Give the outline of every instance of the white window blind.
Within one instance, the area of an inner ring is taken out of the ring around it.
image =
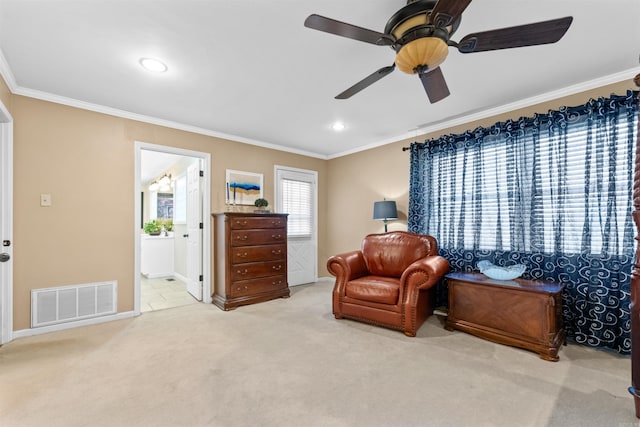
[[[282,211],[289,214],[288,219],[288,237],[311,237],[313,229],[312,183],[288,178],[283,178],[281,182]]]
[[[632,170],[634,152],[626,144],[627,121],[620,118],[614,128],[607,133],[594,129],[589,130],[586,122],[574,127],[566,139],[560,136],[543,132],[536,141],[531,137],[523,137],[517,144],[506,144],[497,137],[487,136],[481,145],[466,150],[444,151],[435,154],[427,180],[431,182],[431,195],[427,197],[427,203],[434,212],[430,213],[429,228],[450,246],[462,249],[485,249],[520,250],[533,246],[545,252],[579,253],[585,250],[595,254],[606,252],[613,254],[624,253],[626,223],[630,220],[631,195],[628,176]],[[612,144],[610,139],[616,136],[623,144]],[[610,235],[607,244],[602,240],[605,235]],[[585,240],[586,229],[590,237]]]

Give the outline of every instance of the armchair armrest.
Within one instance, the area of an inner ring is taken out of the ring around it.
[[[437,256],[428,256],[420,259],[411,264],[405,271],[401,277],[401,281],[406,291],[405,295],[411,293],[413,289],[420,290],[429,289],[449,271],[449,263],[444,257]]]
[[[362,252],[359,250],[349,252],[336,255],[330,257],[327,262],[327,270],[336,277],[338,281],[344,281],[346,282],[366,275],[368,272]]]

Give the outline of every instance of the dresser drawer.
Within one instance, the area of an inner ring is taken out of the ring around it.
[[[264,292],[276,291],[285,288],[287,285],[286,279],[284,275],[280,275],[278,276],[273,276],[262,278],[239,281],[232,283],[231,287],[232,297],[250,296]]]
[[[231,263],[235,264],[260,261],[280,260],[285,258],[286,254],[286,245],[282,244],[277,245],[255,246],[242,246],[231,249]]]
[[[279,229],[261,230],[239,230],[231,231],[231,247],[244,246],[250,246],[268,244],[274,244],[286,242],[287,233],[285,228],[277,228]]]
[[[280,261],[260,262],[256,263],[236,264],[230,266],[230,277],[232,282],[240,280],[246,280],[250,278],[264,277],[274,275],[281,274],[286,272],[286,263],[285,259]]]
[[[231,230],[240,229],[246,229],[283,228],[286,224],[286,220],[282,218],[276,217],[235,217],[229,219],[230,223]]]

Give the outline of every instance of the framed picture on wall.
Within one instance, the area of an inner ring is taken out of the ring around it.
[[[226,169],[226,187],[225,191],[226,197],[226,203],[230,204],[245,205],[253,205],[256,199],[263,197],[263,174]]]

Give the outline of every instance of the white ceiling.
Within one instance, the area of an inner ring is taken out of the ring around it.
[[[335,101],[334,96],[379,68],[393,64],[394,52],[388,47],[375,46],[305,28],[302,22],[313,12],[381,32],[390,16],[407,2],[402,0],[209,0],[54,0],[0,0],[0,69],[14,93],[41,98],[237,140],[325,158],[330,158],[410,137],[442,127],[632,77],[637,73],[640,50],[640,0],[474,0],[462,16],[462,22],[453,39],[457,41],[469,33],[573,15],[574,20],[565,37],[556,44],[463,55],[452,48],[442,68],[452,95],[437,104],[429,104],[418,77],[396,71],[350,99]],[[157,57],[169,66],[167,74],[152,75],[137,64],[140,57]],[[341,119],[348,127],[338,134],[330,129],[333,122]]]
[[[183,156],[148,150],[141,150],[140,173],[140,180],[141,184],[146,185],[159,178],[162,173],[166,171],[181,160]]]

